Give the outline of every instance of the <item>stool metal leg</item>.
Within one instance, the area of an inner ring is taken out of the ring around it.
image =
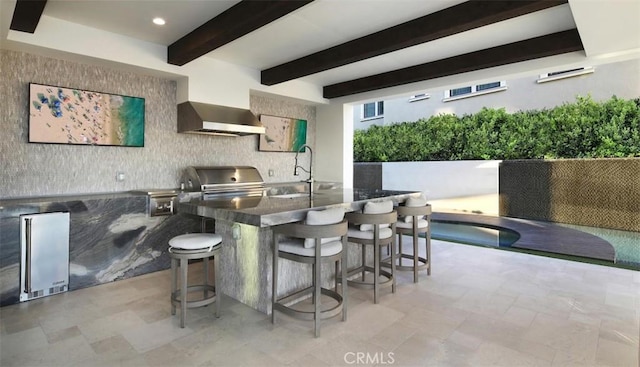
[[[418,241],[419,239],[418,232],[414,230],[413,237],[413,263],[414,271],[413,269],[414,275],[414,283],[418,283],[418,276],[419,256]]]
[[[188,259],[180,259],[181,284],[180,288],[181,306],[180,327],[183,328],[185,327],[185,322],[187,310],[187,302],[188,286],[187,279]]]
[[[342,258],[340,262],[342,287],[343,306],[342,315],[342,321],[346,321],[347,317],[347,266],[348,262],[347,259],[348,253],[346,243],[346,239],[343,243],[343,251]],[[338,273],[336,268],[336,278]]]
[[[210,284],[209,279],[209,258],[204,258],[202,259],[203,267],[203,287],[204,285],[203,292],[203,299],[204,299],[208,297],[208,292],[207,285],[209,285]]]
[[[402,238],[403,234],[399,233],[398,236],[398,246],[399,256],[398,261],[400,266],[402,266],[403,258],[402,254],[403,254]]]
[[[362,268],[363,266],[362,273],[362,281],[366,280],[365,279],[366,269],[365,271],[366,261],[366,245],[362,244],[361,243],[362,255]]]
[[[392,240],[390,245],[391,247],[391,266],[392,288],[392,293],[395,293],[396,289],[396,275],[395,271],[396,267],[396,260],[395,256],[396,252],[396,237],[392,235]]]
[[[214,255],[214,280],[213,284],[215,291],[215,305],[216,303],[215,314],[216,318],[219,318],[222,304],[223,293],[220,290],[219,267],[219,254]]]
[[[315,287],[316,281],[316,269],[317,265],[315,263],[313,264],[312,265],[312,283]],[[316,292],[313,292],[312,297],[312,304],[316,305],[317,300],[316,296]]]
[[[376,304],[378,303],[379,287],[380,265],[380,257],[381,257],[380,253],[381,249],[379,248],[375,248],[374,251],[374,303]],[[379,243],[376,239],[375,244]]]
[[[334,290],[336,292],[338,292],[338,281],[339,277],[338,276],[339,272],[338,263],[339,265],[338,261],[336,261],[335,266],[335,273]]]
[[[178,276],[177,269],[177,262],[178,260],[171,258],[171,310],[171,314],[174,315],[176,314],[176,307],[173,301],[173,297],[176,295],[177,287],[177,280]]]
[[[272,266],[273,270],[272,281],[272,309],[271,318],[272,324],[275,324],[276,318],[275,305],[277,301],[278,267],[278,249],[277,240],[274,235],[273,242],[273,262]]]
[[[173,302],[173,297],[178,289],[178,273],[177,260],[175,259],[171,259],[171,314],[174,315],[176,314],[176,306]]]
[[[321,245],[320,238],[316,238],[315,255],[315,262],[313,265],[314,274],[313,278],[314,290],[314,304],[315,310],[314,321],[315,337],[320,337],[321,304],[321,249]]]

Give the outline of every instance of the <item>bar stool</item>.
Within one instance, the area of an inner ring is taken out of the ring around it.
[[[430,219],[432,211],[431,206],[426,203],[426,198],[423,196],[417,198],[411,197],[406,200],[405,204],[397,207],[398,215],[401,217],[396,224],[396,232],[398,236],[398,249],[399,253],[397,259],[398,263],[396,269],[402,271],[413,271],[414,277],[414,283],[418,283],[418,271],[426,268],[428,276],[431,274],[431,248]],[[402,239],[403,235],[411,235],[413,240],[413,250],[411,254],[403,252]],[[425,257],[420,257],[418,247],[420,233],[425,235]],[[408,266],[403,265],[402,259],[408,259],[412,261],[412,265]]]
[[[221,248],[222,237],[218,234],[206,233],[191,233],[174,237],[169,242],[169,255],[171,259],[171,314],[176,315],[176,306],[180,306],[181,311],[180,318],[180,327],[184,329],[187,308],[192,308],[205,306],[215,302],[215,315],[219,318],[222,294],[217,290],[216,283],[219,279],[219,255]],[[202,285],[187,285],[189,260],[202,259],[204,276]],[[193,291],[203,291],[202,299],[187,301],[188,294]],[[214,282],[209,284],[209,260],[213,257],[214,263]],[[180,289],[177,283],[180,276]],[[178,266],[181,274],[178,276]]]
[[[394,276],[395,268],[395,236],[397,216],[397,212],[393,210],[393,204],[390,200],[381,202],[368,202],[365,206],[362,213],[348,213],[347,218],[349,222],[348,242],[357,244],[361,247],[362,257],[362,264],[353,269],[349,269],[347,275],[348,279],[361,272],[361,280],[353,279],[348,280],[349,285],[357,288],[374,289],[374,303],[378,303],[378,297],[381,288],[391,287],[392,293],[395,293],[396,280]],[[383,263],[381,257],[381,249],[391,245],[391,255],[390,272],[382,269]],[[366,260],[367,246],[372,246],[374,255],[373,267],[368,265]],[[373,281],[365,281],[366,272],[373,273]],[[383,276],[386,280],[381,281],[379,276]]]
[[[320,321],[342,313],[342,321],[346,321],[347,313],[347,288],[346,283],[342,282],[341,296],[338,292],[338,263],[341,263],[342,279],[346,279],[346,237],[348,226],[342,207],[324,210],[308,212],[305,223],[293,223],[273,227],[272,318],[272,324],[276,323],[276,310],[298,319],[309,320],[314,320],[314,333],[317,338],[320,334]],[[278,274],[279,258],[312,265],[312,285],[308,287],[283,296],[278,297]],[[335,262],[335,277],[334,290],[322,287],[321,264],[327,262]],[[312,311],[294,308],[300,301],[306,299],[308,295],[312,296],[314,307]],[[330,297],[338,303],[334,306],[323,309],[321,299],[322,295]]]

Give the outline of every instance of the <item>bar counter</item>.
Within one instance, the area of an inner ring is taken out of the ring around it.
[[[217,282],[225,296],[230,296],[259,311],[270,314],[271,310],[272,250],[272,226],[304,220],[308,211],[339,207],[343,207],[346,212],[361,210],[367,201],[391,200],[396,204],[404,202],[409,196],[417,196],[420,192],[336,188],[318,183],[314,188],[313,195],[309,195],[308,184],[268,186],[263,196],[204,200],[199,197],[181,196],[177,205],[177,212],[215,219],[215,232],[221,235],[223,239],[220,263],[220,278]],[[281,260],[279,292],[287,292],[311,284],[311,268],[302,264]],[[334,277],[333,266],[323,265],[322,270],[323,285],[332,284]],[[349,266],[355,264],[358,253],[349,251]]]
[[[359,210],[369,201],[392,200],[396,204],[403,201],[410,196],[420,194],[412,191],[402,191],[332,188],[324,189],[322,184],[317,185],[312,194],[309,194],[308,184],[283,184],[279,186],[272,186],[265,189],[264,196],[246,197],[228,197],[205,200],[198,196],[190,198],[187,194],[177,205],[177,212],[197,215],[203,217],[247,224],[263,228],[303,220],[308,210],[318,210],[336,207],[343,207],[348,212]]]

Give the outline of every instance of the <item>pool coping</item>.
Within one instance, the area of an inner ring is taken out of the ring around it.
[[[515,248],[589,258],[615,262],[615,248],[607,241],[594,235],[548,222],[544,222],[515,218],[490,216],[475,214],[466,214],[435,212],[432,215],[432,221],[467,224],[473,224],[495,229],[503,228],[517,232],[520,236],[510,247]]]

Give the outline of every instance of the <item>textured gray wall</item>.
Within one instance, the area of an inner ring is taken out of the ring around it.
[[[234,137],[217,137],[176,133],[176,81],[146,75],[121,71],[12,51],[0,50],[1,85],[0,112],[0,198],[122,191],[149,188],[172,188],[177,187],[182,170],[189,165],[252,165],[258,168],[266,181],[273,182],[301,180],[293,175],[294,153],[258,152],[258,136]],[[43,144],[28,144],[28,86],[31,82],[146,98],[145,148]],[[256,115],[265,114],[308,120],[308,143],[315,144],[315,107],[258,96],[251,96],[251,109]],[[125,182],[115,182],[116,172],[125,172]],[[308,154],[304,154],[301,163],[307,165]],[[274,169],[274,176],[268,178],[268,169]]]
[[[617,159],[576,159],[545,161],[535,160],[503,161],[499,169],[500,215],[521,218],[640,232],[640,158]]]
[[[354,176],[353,185],[355,188],[372,189],[382,189],[383,182],[382,181],[382,163],[377,162],[373,163],[354,163]]]

